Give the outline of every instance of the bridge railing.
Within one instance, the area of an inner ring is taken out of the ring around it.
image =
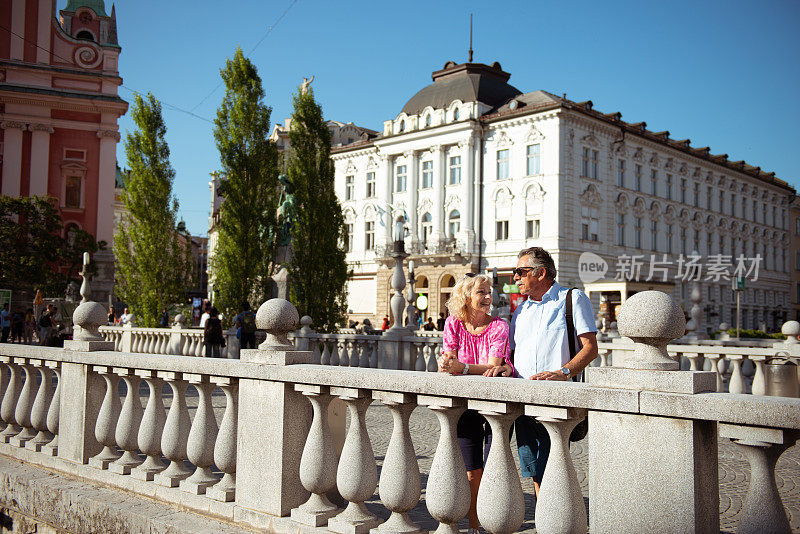
[[[789,526],[775,485],[775,459],[796,440],[800,426],[800,400],[718,392],[714,372],[679,372],[608,367],[588,369],[586,383],[530,381],[510,378],[461,377],[436,373],[313,364],[313,351],[287,345],[289,302],[281,301],[271,317],[259,317],[259,327],[268,331],[261,348],[243,351],[241,361],[96,350],[79,342],[62,349],[0,344],[1,453],[185,507],[262,527],[289,529],[293,523],[325,527],[338,532],[359,532],[382,523],[363,506],[376,492],[391,516],[380,528],[387,532],[415,530],[408,514],[421,500],[422,483],[409,427],[409,414],[418,407],[433,410],[439,420],[440,434],[423,499],[431,516],[449,533],[467,512],[470,491],[455,434],[456,421],[465,409],[479,410],[489,421],[494,435],[478,497],[478,516],[486,531],[501,533],[517,531],[524,519],[524,499],[507,438],[511,424],[521,413],[535,418],[545,426],[553,444],[536,506],[536,527],[539,532],[586,532],[588,518],[567,442],[572,427],[589,414],[589,522],[592,532],[719,531],[718,437],[729,437],[744,448],[753,468],[739,531],[763,531],[765,516],[774,524]],[[364,414],[372,401],[381,401],[393,414],[393,431],[379,476]],[[331,435],[345,430],[343,413],[329,409],[335,401],[346,404],[351,422],[340,448]],[[218,387],[225,396],[224,414],[218,425],[211,400]],[[335,489],[348,502],[344,511],[332,504],[326,496]],[[317,343],[334,343],[321,334]],[[197,403],[193,418],[187,405]]]

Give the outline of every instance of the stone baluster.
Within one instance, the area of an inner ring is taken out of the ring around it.
[[[336,477],[338,492],[349,503],[344,511],[328,521],[328,530],[342,534],[363,534],[380,524],[381,520],[368,511],[364,502],[374,494],[378,480],[377,468],[366,425],[365,414],[371,402],[371,396],[364,390],[351,388],[331,387],[331,394],[338,395],[347,405],[350,416],[350,424],[340,458]]]
[[[414,361],[414,366],[413,370],[418,371],[426,371],[426,364],[424,359],[423,350],[425,344],[423,341],[418,343],[413,343],[414,349],[413,349],[416,354]]]
[[[291,511],[291,516],[294,521],[314,527],[326,525],[329,519],[341,511],[327,499],[326,494],[336,486],[336,456],[332,446],[331,430],[328,421],[328,407],[331,401],[331,396],[326,386],[295,384],[295,390],[302,393],[312,405],[313,417],[301,458],[299,474],[302,485],[311,493],[307,501]]]
[[[219,430],[214,448],[214,463],[224,474],[220,482],[207,490],[208,497],[223,502],[233,502],[235,497],[236,476],[238,405],[238,379],[223,378],[213,378],[213,383],[221,388],[226,397],[226,406]]]
[[[690,363],[689,367],[689,371],[698,371],[700,370],[699,366],[699,362],[701,357],[701,353],[684,353],[684,355]]]
[[[59,437],[58,437],[60,418],[60,404],[62,384],[61,383],[61,370],[58,362],[47,361],[46,366],[52,370],[56,378],[56,388],[51,400],[46,419],[47,428],[53,438],[50,442],[43,446],[42,450],[46,455],[54,456],[58,456],[58,445]]]
[[[610,365],[611,350],[609,349],[603,349],[599,351],[600,361],[600,367],[609,367]]]
[[[375,391],[373,397],[382,402],[389,408],[393,419],[393,429],[380,475],[379,495],[384,506],[392,512],[388,520],[375,529],[377,533],[393,533],[397,532],[410,533],[423,532],[408,516],[408,512],[414,508],[418,502],[421,494],[421,486],[419,468],[409,429],[409,417],[416,406],[413,395],[405,393]]]
[[[137,332],[131,331],[131,341],[132,339],[131,348],[131,352],[135,353],[140,351],[141,345],[141,335]]]
[[[362,367],[362,363],[364,362],[365,341],[362,339],[358,339],[356,338],[350,342],[350,366],[355,367]]]
[[[6,389],[8,385],[9,375],[10,374],[8,365],[6,363],[3,356],[0,356],[0,410],[1,412],[2,402]],[[4,421],[3,422],[2,417],[0,414],[0,431],[4,429],[6,425]]]
[[[492,442],[477,498],[477,512],[480,523],[488,532],[502,534],[517,532],[524,519],[524,503],[522,489],[511,451],[508,437],[511,425],[522,412],[521,407],[511,403],[468,400],[468,408],[477,410],[487,418],[492,430]],[[502,495],[503,499],[497,499],[497,495]]]
[[[426,365],[426,370],[429,372],[438,372],[438,365],[437,361],[435,357],[435,343],[426,343],[423,348]]]
[[[312,364],[321,364],[321,356],[319,347],[320,343],[318,339],[309,339],[308,341],[312,354]]]
[[[188,381],[198,390],[198,407],[189,434],[187,444],[187,457],[196,467],[194,473],[188,478],[180,482],[180,488],[184,491],[198,495],[205,494],[206,489],[218,482],[218,478],[213,473],[210,468],[214,460],[214,443],[217,437],[218,427],[214,414],[212,403],[212,393],[215,386],[210,381],[208,376],[193,374],[187,374]]]
[[[344,339],[339,339],[337,343],[339,350],[339,365],[346,367],[350,365],[350,355],[351,343]]]
[[[166,380],[172,392],[172,399],[161,439],[161,449],[164,455],[170,462],[166,469],[155,475],[154,479],[156,483],[169,487],[178,487],[180,481],[186,478],[191,474],[191,470],[184,466],[184,461],[187,457],[187,441],[191,425],[190,419],[186,403],[186,390],[189,383],[182,379],[181,373],[167,372],[159,372],[157,377]]]
[[[457,524],[469,511],[470,501],[470,491],[463,458],[458,446],[456,431],[459,418],[466,408],[466,403],[461,399],[424,396],[418,396],[418,404],[428,406],[437,416],[440,426],[440,435],[433,461],[430,470],[426,490],[426,504],[431,516],[441,523],[435,533],[442,534],[455,534],[459,532]],[[425,346],[430,351],[430,345]]]
[[[154,352],[154,340],[155,336],[152,331],[145,331],[142,333],[144,340],[143,345],[142,352],[149,354]]]
[[[337,341],[334,339],[329,342],[330,346],[331,344],[330,365],[333,366],[340,366],[340,359]]]
[[[160,331],[156,333],[156,343],[155,354],[166,354],[165,347],[165,335]]]
[[[194,335],[190,333],[186,333],[184,337],[185,340],[183,354],[186,356],[193,356],[196,349],[196,345],[197,341]]]
[[[376,340],[371,340],[370,343],[370,351],[369,364],[369,368],[378,368],[378,358],[379,342]]]
[[[139,427],[137,439],[139,449],[146,455],[144,462],[132,471],[132,476],[138,479],[148,481],[154,480],[154,476],[166,468],[165,464],[161,460],[162,447],[161,449],[162,434],[166,421],[165,409],[162,398],[163,380],[158,376],[156,371],[148,370],[136,370],[135,375],[144,379],[148,386],[149,392],[148,400]]]
[[[775,468],[777,461],[783,452],[794,444],[800,437],[798,430],[789,430],[770,428],[748,427],[719,423],[718,428],[720,437],[730,438],[746,456],[750,466],[750,479],[748,489],[739,515],[741,519],[737,530],[739,534],[782,533],[788,534],[792,532],[791,526],[779,494],[775,478]]]
[[[755,373],[753,379],[751,391],[753,395],[766,395],[766,379],[765,368],[766,356],[762,355],[754,355],[749,357],[755,366]]]
[[[37,432],[33,427],[31,421],[31,415],[33,406],[38,389],[37,376],[38,374],[28,358],[15,358],[15,362],[21,365],[25,375],[25,380],[16,405],[14,417],[17,423],[22,427],[22,431],[10,439],[9,444],[18,447],[25,447],[25,444],[36,436]]]
[[[0,439],[2,443],[9,443],[11,438],[19,433],[22,429],[17,423],[15,417],[16,406],[22,389],[22,384],[21,369],[10,357],[2,356],[2,360],[9,369],[9,374],[8,383],[5,389],[2,402],[0,405],[0,416],[6,425],[5,429],[0,434]]]
[[[724,392],[724,387],[722,377],[720,370],[719,363],[722,357],[722,354],[708,354],[704,357],[710,362],[711,371],[715,372],[716,378],[716,392]]]
[[[201,357],[205,356],[205,353],[203,339],[203,333],[198,333],[200,334],[195,334],[196,340],[196,344],[194,354],[197,357]]]
[[[550,451],[536,504],[536,529],[543,534],[558,533],[586,534],[588,523],[582,493],[569,449],[569,436],[574,427],[586,417],[586,409],[543,408],[532,406],[525,406],[526,415],[536,416],[546,429],[551,441]]]
[[[732,354],[727,356],[731,363],[733,368],[732,370],[728,388],[730,393],[734,393],[741,394],[746,393],[746,388],[743,374],[742,373],[742,364],[745,356],[740,354]]]
[[[331,354],[329,348],[329,344],[324,339],[320,338],[318,343],[321,344],[323,348],[321,353],[320,362],[323,365],[332,365],[331,360]]]
[[[115,432],[121,409],[118,387],[119,378],[110,367],[97,366],[93,369],[105,379],[106,387],[105,393],[97,419],[95,429],[96,440],[105,447],[95,456],[89,459],[89,465],[103,470],[107,469],[110,464],[121,456],[116,450]]]
[[[121,377],[126,386],[127,390],[115,431],[115,437],[118,447],[124,451],[122,456],[110,464],[109,470],[117,474],[128,475],[134,467],[138,466],[143,462],[138,453],[138,434],[143,415],[143,411],[139,394],[139,386],[141,379],[134,374],[134,370],[125,368],[115,368],[114,372]]]
[[[53,435],[49,431],[47,425],[47,415],[53,399],[52,377],[53,375],[52,370],[41,360],[31,360],[31,362],[39,372],[41,378],[39,387],[33,405],[31,413],[31,426],[38,431],[35,437],[26,443],[25,447],[36,452],[40,452],[43,446],[48,443],[53,439]]]

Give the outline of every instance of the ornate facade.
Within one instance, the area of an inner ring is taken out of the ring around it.
[[[406,246],[416,267],[416,291],[429,298],[425,315],[439,316],[453,284],[463,273],[498,268],[501,283],[509,282],[519,249],[540,245],[554,254],[561,285],[584,287],[578,270],[581,253],[594,252],[610,266],[607,277],[585,287],[598,302],[601,294],[615,302],[658,282],[649,275],[651,256],[670,261],[662,288],[673,294],[688,312],[695,279],[683,278],[678,260],[695,252],[705,260],[717,255],[733,255],[731,273],[739,255],[763,257],[757,282],[748,281],[743,300],[743,326],[775,328],[791,309],[788,257],[788,208],[795,191],[771,172],[690,146],[690,140],[672,140],[667,132],[650,132],[644,123],[623,122],[620,114],[595,111],[591,102],[574,102],[544,91],[523,93],[507,83],[510,76],[497,64],[449,63],[431,75],[434,82],[412,97],[397,117],[384,123],[383,135],[334,150],[337,192],[342,203],[348,228],[348,259],[354,274],[349,283],[350,318],[376,320],[390,313],[388,302],[391,259],[387,253],[395,221],[405,221]],[[736,308],[730,292],[731,281],[701,273],[698,281],[708,323],[733,322]],[[637,256],[644,265],[632,277],[620,271],[622,286],[613,279],[622,258]]]
[[[82,228],[108,244],[107,251],[94,256],[99,265],[99,275],[93,284],[93,297],[99,301],[107,299],[113,287],[113,258],[111,247],[113,238],[116,173],[116,145],[120,138],[117,121],[127,110],[127,103],[119,97],[117,91],[122,82],[118,70],[118,58],[121,50],[118,44],[115,13],[107,14],[103,0],[70,0],[65,8],[57,13],[55,0],[14,0],[0,4],[0,25],[11,30],[0,32],[0,139],[2,159],[0,193],[12,196],[47,195],[56,200],[67,230],[72,226]]]

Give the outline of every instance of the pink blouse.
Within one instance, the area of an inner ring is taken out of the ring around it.
[[[451,314],[445,322],[443,337],[443,352],[452,351],[457,351],[458,360],[462,363],[484,365],[488,365],[490,357],[501,358],[508,364],[510,364],[508,340],[509,332],[509,326],[504,320],[498,317],[493,320],[480,334],[476,335],[469,332],[462,321]]]

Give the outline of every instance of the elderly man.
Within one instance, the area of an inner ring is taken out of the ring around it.
[[[579,374],[598,354],[595,323],[591,304],[587,296],[576,288],[571,293],[573,322],[578,341],[575,345],[577,352],[573,357],[570,353],[566,324],[566,301],[568,289],[561,286],[555,281],[557,271],[551,255],[539,246],[520,251],[513,277],[520,292],[528,297],[514,312],[509,335],[510,348],[514,351],[514,365],[523,378],[534,380],[568,380]],[[550,448],[550,441],[546,430],[542,424],[527,416],[521,416],[515,424],[522,475],[534,478],[534,488],[537,496]]]

